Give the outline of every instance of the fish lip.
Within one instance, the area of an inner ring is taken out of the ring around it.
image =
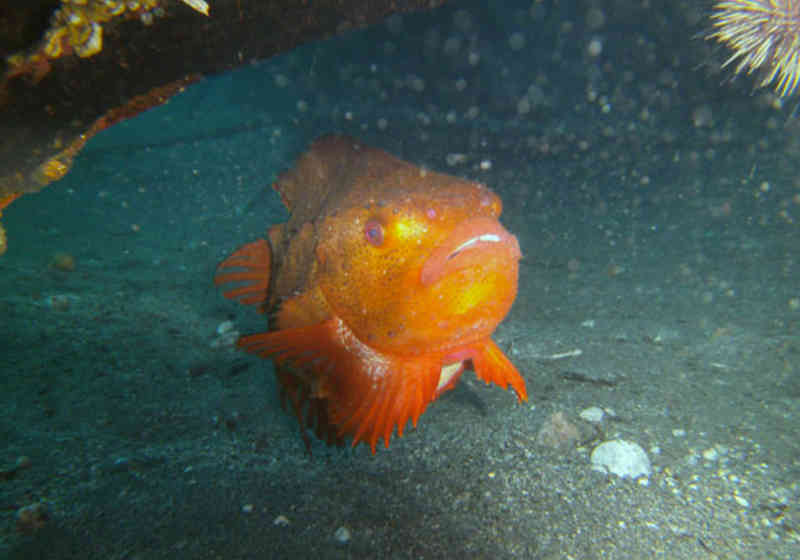
[[[516,262],[522,256],[517,238],[505,229],[496,219],[487,217],[478,217],[466,220],[458,225],[442,243],[434,249],[426,260],[421,270],[420,279],[423,286],[431,285],[450,272],[472,265],[474,260],[465,258],[465,254],[472,253],[476,256],[485,251],[490,251],[494,253],[501,252],[508,258]]]
[[[482,244],[487,245],[493,243],[501,242],[501,236],[496,233],[485,232],[476,235],[463,242],[450,253],[447,255],[446,260],[451,260],[463,251],[468,250],[472,248],[476,248],[478,244]]]

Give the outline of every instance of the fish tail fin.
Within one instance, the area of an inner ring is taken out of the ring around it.
[[[528,400],[525,382],[515,367],[496,344],[489,338],[479,347],[471,357],[476,376],[487,383],[494,383],[504,389],[511,385],[517,395],[520,402]]]
[[[267,299],[271,268],[271,250],[267,239],[261,239],[244,245],[219,264],[214,277],[214,282],[217,286],[234,282],[240,282],[240,286],[229,290],[223,293],[224,297],[237,300],[240,304],[258,306],[260,311],[264,311],[263,306]],[[230,272],[226,269],[241,269]]]

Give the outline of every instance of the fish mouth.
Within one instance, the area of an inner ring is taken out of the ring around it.
[[[434,249],[423,265],[420,280],[423,286],[431,285],[443,277],[458,270],[487,263],[489,258],[501,258],[516,262],[522,256],[517,238],[505,229],[496,219],[485,217],[478,217],[464,221],[456,227],[440,246]]]

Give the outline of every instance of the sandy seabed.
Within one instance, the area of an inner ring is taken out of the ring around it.
[[[724,84],[694,64],[711,56],[669,3],[654,3],[652,18],[637,20],[637,12],[584,24],[582,2],[540,12],[521,2],[489,14],[484,3],[466,2],[327,41],[200,84],[162,107],[116,127],[90,142],[65,180],[16,202],[4,212],[11,248],[0,260],[0,380],[0,553],[9,558],[790,558],[800,556],[800,380],[800,342],[798,126],[766,93],[751,95],[745,84]],[[262,317],[223,299],[210,282],[215,266],[229,252],[287,217],[270,184],[317,135],[344,131],[420,165],[482,181],[502,195],[504,225],[518,236],[523,252],[518,300],[494,337],[526,379],[530,400],[520,406],[513,394],[481,384],[471,373],[424,414],[419,425],[373,457],[366,446],[330,449],[317,442],[308,456],[291,415],[281,409],[270,363],[238,352],[217,330],[226,321],[243,334],[266,328]],[[649,456],[653,474],[633,480],[594,471],[588,458],[598,443],[615,438],[636,442]],[[591,423],[580,416],[590,406],[604,410],[603,420]],[[601,53],[583,49],[596,35],[604,39]],[[642,39],[634,53],[624,47],[632,36]],[[683,25],[687,44],[673,43]],[[670,36],[660,18],[674,23]]]

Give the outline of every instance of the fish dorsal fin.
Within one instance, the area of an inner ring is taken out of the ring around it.
[[[280,194],[284,204],[291,214],[290,220],[300,224],[313,221],[322,214],[324,209],[330,206],[330,199],[336,197],[338,193],[346,193],[351,186],[348,176],[353,167],[353,160],[360,155],[359,142],[352,138],[339,135],[326,135],[316,140],[299,158],[293,167],[280,175],[272,187]]]
[[[281,174],[272,186],[280,195],[291,215],[287,224],[290,230],[296,230],[305,223],[314,222],[348,208],[376,201],[409,183],[427,175],[429,181],[434,181],[433,176],[440,182],[444,180],[459,182],[455,178],[429,173],[382,150],[368,146],[351,137],[340,135],[327,135],[316,140],[305,153],[300,156],[293,168]]]
[[[331,423],[340,437],[352,435],[354,447],[360,441],[367,441],[374,455],[379,437],[383,439],[387,448],[395,427],[400,438],[409,419],[415,427],[420,416],[435,397],[441,369],[441,355],[437,354],[415,356],[411,358],[384,355],[378,353],[358,340],[340,319],[334,318],[314,325],[246,336],[239,340],[239,346],[249,352],[274,360],[280,368],[288,367],[297,372],[295,379],[306,385],[310,399],[324,399],[327,404],[326,415],[315,419]],[[304,403],[294,404],[299,409]],[[300,418],[301,425],[305,424],[304,418]]]

